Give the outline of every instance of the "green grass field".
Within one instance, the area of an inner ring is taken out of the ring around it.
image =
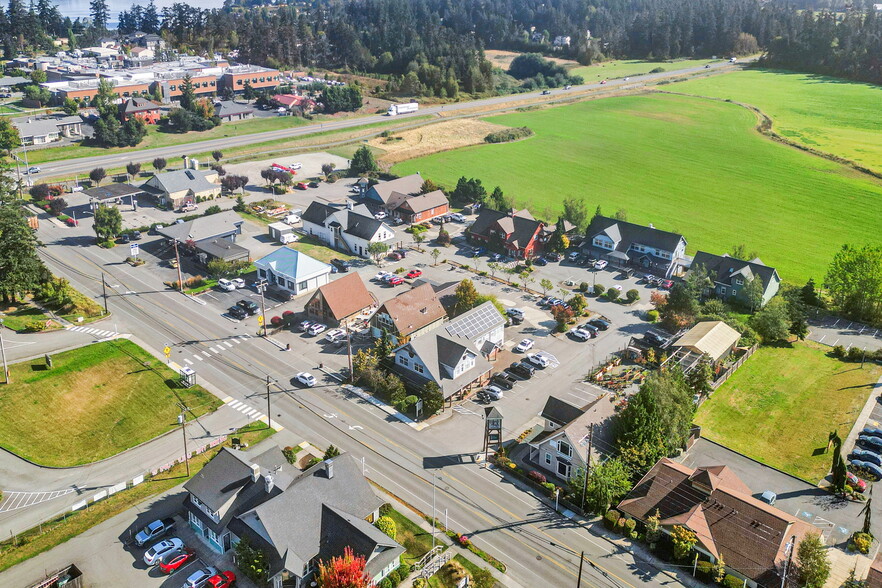
[[[314,238],[309,236],[303,236],[299,241],[289,244],[288,247],[296,250],[324,263],[330,263],[330,260],[335,258],[347,260],[359,259],[355,256],[346,254],[331,248]]]
[[[828,473],[831,463],[830,453],[813,455],[817,449],[826,447],[829,431],[838,430],[842,439],[847,436],[882,372],[882,367],[868,361],[862,370],[859,363],[847,363],[827,356],[828,347],[808,341],[790,347],[762,347],[700,407],[694,422],[702,426],[702,436],[813,483],[817,483]]]
[[[882,102],[882,87],[815,75],[765,70],[746,70],[728,74],[681,82],[667,86],[667,90],[728,99],[756,106],[773,120],[773,129],[779,134],[797,143],[845,158],[882,173],[882,118],[879,113]]]
[[[417,172],[452,189],[460,176],[480,178],[489,191],[497,184],[520,205],[528,204],[535,213],[554,221],[565,197],[583,198],[592,212],[599,204],[607,215],[625,208],[631,221],[685,234],[690,254],[699,249],[722,254],[738,243],[758,252],[764,262],[777,267],[783,280],[803,284],[809,277],[822,278],[830,260],[843,243],[882,243],[882,184],[845,166],[778,144],[755,131],[756,115],[744,108],[730,103],[669,95],[645,95],[609,98],[553,108],[488,117],[487,121],[515,127],[528,125],[537,135],[515,143],[477,146],[439,153],[398,164],[392,171],[402,175]]]
[[[42,465],[64,467],[88,463],[114,455],[174,428],[180,411],[177,403],[182,402],[193,411],[188,418],[208,413],[221,405],[219,400],[199,386],[187,389],[178,388],[176,373],[133,342],[122,339],[92,345],[52,355],[53,367],[47,370],[43,359],[10,365],[11,384],[0,387],[0,413],[7,416],[0,420],[0,445],[16,454]]]
[[[625,60],[604,62],[588,66],[582,66],[573,68],[568,72],[573,75],[579,75],[583,77],[586,83],[606,79],[615,79],[646,74],[657,68],[661,68],[668,72],[686,68],[697,67],[719,60],[705,59],[688,59],[668,62],[656,62],[640,60]]]

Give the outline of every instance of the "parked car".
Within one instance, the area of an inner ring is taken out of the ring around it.
[[[541,266],[547,266],[548,262],[545,258],[540,256],[533,261],[534,265]]]
[[[521,340],[515,348],[515,351],[523,353],[531,349],[534,345],[534,341],[528,338],[524,338],[526,339]]]
[[[857,491],[862,493],[866,490],[867,486],[866,481],[862,480],[852,473],[847,471],[847,484]]]
[[[458,213],[452,213],[450,216],[452,221],[459,222],[465,222],[465,218],[462,214]]]
[[[385,282],[387,278],[394,275],[384,271],[380,271],[379,273],[375,275],[373,279],[380,282]]]
[[[231,571],[223,571],[208,579],[206,584],[206,588],[231,588],[234,584],[236,580],[235,574]]]
[[[607,330],[612,324],[607,321],[599,318],[595,318],[588,321],[588,324],[592,326],[601,331]]]
[[[581,325],[579,328],[586,331],[591,334],[592,337],[597,337],[599,333],[597,328],[589,323],[588,323]]]
[[[130,234],[132,240],[141,240],[142,238],[142,234],[141,232],[137,230],[133,230]]]
[[[131,236],[127,233],[123,233],[125,234],[120,235],[117,240],[119,243],[124,244],[130,243],[131,239]]]
[[[871,449],[876,450],[882,450],[882,439],[873,436],[865,435],[859,435],[858,440],[858,444]]]
[[[766,490],[761,494],[760,500],[770,505],[774,505],[776,501],[777,497],[776,493],[770,490]]]
[[[326,333],[325,340],[332,343],[335,343],[346,338],[346,331],[340,328],[336,328],[331,330]]]
[[[852,461],[852,466],[853,466],[871,474],[877,480],[882,479],[882,467],[879,466],[870,462],[858,461]]]
[[[295,375],[295,380],[301,384],[307,387],[314,387],[317,381],[315,377],[307,372],[301,372]]]
[[[524,379],[529,379],[535,374],[535,367],[525,362],[514,362],[504,371]]]
[[[383,211],[380,211],[376,213],[375,212],[374,216],[377,220],[381,220],[387,218],[387,214]]]
[[[315,181],[312,181],[307,185],[311,188],[315,188],[319,187],[319,183]]]
[[[407,257],[407,250],[405,249],[394,249],[393,252],[396,253],[400,255],[402,259]]]
[[[327,326],[321,323],[314,323],[308,328],[307,333],[312,336],[315,336],[325,331]]]
[[[549,366],[551,362],[544,356],[536,353],[527,354],[526,359],[531,363],[536,366],[544,369]]]
[[[233,306],[228,309],[228,314],[233,318],[239,320],[244,320],[247,318],[248,314],[245,309],[240,306]]]
[[[602,270],[606,268],[608,264],[608,261],[604,260],[599,260],[594,263],[594,269],[597,270]]]
[[[305,190],[308,188],[308,184],[304,182],[298,182],[295,187],[300,190]]]
[[[570,253],[567,256],[568,261],[573,262],[574,262],[579,259],[580,255],[579,251],[574,251]]]
[[[298,325],[298,330],[305,332],[314,324],[314,321],[310,320],[303,320],[305,321],[301,321]]]
[[[187,579],[182,588],[203,588],[207,585],[208,579],[218,574],[218,569],[208,565],[207,567],[201,568],[191,574]]]
[[[581,341],[585,341],[589,340],[592,336],[590,332],[584,329],[576,327],[569,331],[570,336],[576,339]]]
[[[516,381],[507,374],[503,372],[498,372],[491,377],[491,382],[495,385],[506,390],[512,389]]]
[[[351,264],[347,261],[338,258],[334,258],[329,262],[341,272],[348,272]]]
[[[237,302],[237,305],[242,308],[246,311],[248,315],[255,315],[259,310],[259,306],[253,301],[244,299]]]
[[[562,255],[556,252],[545,253],[544,257],[550,261],[554,262],[558,262],[562,259]]]
[[[404,283],[404,279],[399,276],[395,276],[388,280],[388,284],[391,286],[395,286],[400,285]]]
[[[878,465],[882,465],[882,456],[872,451],[855,448],[848,456],[849,461],[857,460],[864,461],[868,461],[872,463],[876,463]]]
[[[135,544],[140,547],[152,540],[156,539],[167,533],[175,527],[175,522],[173,518],[164,518],[166,519],[156,520],[148,524],[135,535]]]
[[[158,542],[147,550],[143,556],[143,560],[146,565],[152,566],[158,563],[158,559],[165,555],[174,551],[178,551],[183,550],[184,546],[183,541],[176,537]]]
[[[669,290],[671,289],[673,285],[673,281],[669,280],[662,280],[659,287],[665,290]]]
[[[185,548],[184,551],[169,555],[159,562],[159,568],[162,573],[171,575],[192,561],[196,556],[195,550],[189,548]]]
[[[866,435],[870,435],[876,437],[882,437],[882,429],[868,426],[863,429],[861,433]]]
[[[404,258],[405,257],[401,253],[396,251],[392,251],[386,256],[390,259],[394,261],[398,261]]]
[[[405,277],[409,279],[413,279],[421,276],[422,275],[422,271],[417,269],[412,269],[407,273]]]
[[[498,400],[504,397],[504,393],[502,389],[498,387],[493,385],[489,385],[482,390],[493,400]]]
[[[217,285],[220,290],[229,292],[230,291],[235,291],[236,287],[230,280],[225,278],[218,279]]]
[[[491,399],[488,393],[480,389],[475,396],[475,401],[483,403],[489,402]]]
[[[488,259],[493,262],[499,262],[503,260],[503,255],[499,253],[490,253],[492,254],[488,255]]]
[[[523,320],[524,316],[523,311],[517,308],[510,308],[506,309],[506,313],[509,317],[516,318]]]

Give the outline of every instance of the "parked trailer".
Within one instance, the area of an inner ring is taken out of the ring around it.
[[[419,104],[415,102],[410,102],[412,103],[396,104],[390,105],[387,112],[388,116],[394,116],[402,114],[410,113],[418,111]]]

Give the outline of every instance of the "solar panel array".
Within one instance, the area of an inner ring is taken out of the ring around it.
[[[485,333],[501,323],[503,320],[494,306],[488,302],[457,318],[446,326],[447,333],[454,336],[459,336],[471,340],[481,334]]]

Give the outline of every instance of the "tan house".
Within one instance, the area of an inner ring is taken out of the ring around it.
[[[358,273],[352,272],[319,288],[305,305],[305,310],[308,317],[319,320],[326,324],[335,325],[346,325],[376,305],[377,301],[367,289]]]
[[[431,284],[425,283],[384,302],[371,319],[371,329],[373,337],[380,338],[385,332],[399,344],[403,344],[412,338],[424,334],[441,325],[447,317],[445,310]]]
[[[740,338],[740,333],[722,321],[705,321],[697,324],[688,331],[674,343],[673,347],[700,355],[706,355],[716,362],[728,356],[736,346]]]
[[[176,210],[187,204],[195,204],[197,198],[202,199],[217,197],[221,194],[221,186],[218,182],[218,173],[213,170],[198,170],[182,169],[153,175],[142,185],[142,189],[156,197],[160,204],[169,205]]]

